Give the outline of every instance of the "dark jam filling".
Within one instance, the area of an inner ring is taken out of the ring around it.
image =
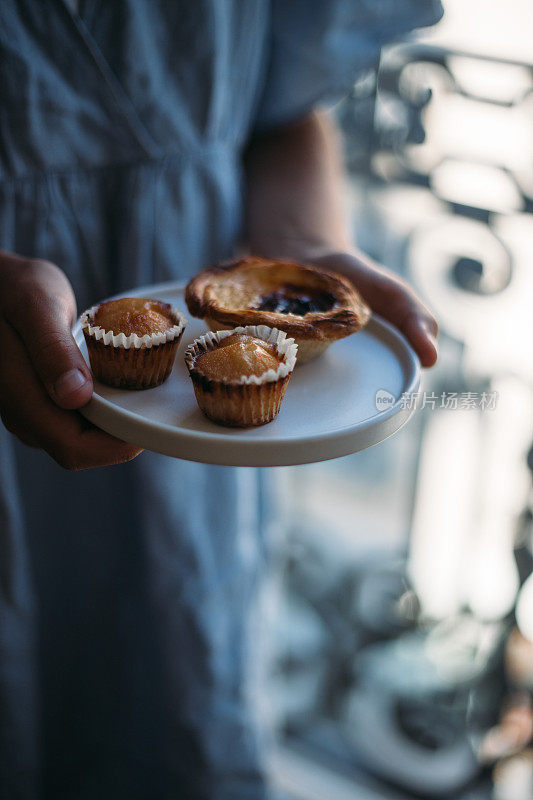
[[[302,290],[300,287],[286,286],[276,291],[261,297],[255,309],[284,314],[291,314],[299,316],[304,316],[309,313],[316,312],[323,312],[328,311],[333,308],[336,303],[336,298],[330,293],[321,291],[315,292]]]

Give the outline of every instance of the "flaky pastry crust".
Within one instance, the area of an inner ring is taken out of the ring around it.
[[[193,278],[186,287],[185,297],[188,308],[192,315],[206,320],[211,326],[232,327],[239,325],[266,325],[284,330],[286,334],[300,340],[326,340],[330,342],[344,337],[361,329],[369,320],[371,311],[347,278],[316,267],[285,260],[275,260],[258,257],[248,257],[222,263],[206,269]],[[332,297],[333,303],[329,309],[321,311],[311,311],[302,315],[257,308],[263,298],[288,285],[293,291],[312,292]]]

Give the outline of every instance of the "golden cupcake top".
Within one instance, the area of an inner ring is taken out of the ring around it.
[[[276,370],[283,359],[278,354],[275,345],[267,342],[257,337],[245,334],[231,334],[226,337],[213,349],[200,354],[195,361],[195,368],[209,379],[221,381],[237,381],[243,376],[249,377],[254,375],[259,377],[271,369]]]
[[[161,301],[138,298],[127,297],[101,303],[97,308],[94,314],[93,324],[99,326],[106,331],[112,331],[116,335],[122,333],[126,336],[134,334],[140,337],[166,332],[176,324],[170,304]]]

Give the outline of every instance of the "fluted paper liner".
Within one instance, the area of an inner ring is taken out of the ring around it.
[[[245,427],[261,425],[271,421],[279,411],[286,387],[295,365],[298,347],[292,338],[288,338],[284,332],[264,325],[239,327],[229,330],[211,331],[198,338],[187,347],[185,359],[192,380],[197,401],[200,408],[209,418],[218,423],[229,426]],[[276,346],[276,351],[281,360],[277,369],[269,369],[259,376],[242,376],[236,380],[218,380],[209,378],[195,367],[196,358],[203,353],[213,349],[227,336],[240,333],[256,337]]]
[[[81,318],[81,326],[86,342],[92,371],[95,377],[103,383],[117,388],[134,389],[145,389],[157,386],[164,382],[171,372],[180,340],[187,323],[186,316],[178,309],[172,306],[170,312],[176,324],[163,333],[147,334],[141,337],[134,333],[127,337],[124,333],[115,334],[111,331],[106,331],[100,326],[92,324],[98,304],[84,312]]]

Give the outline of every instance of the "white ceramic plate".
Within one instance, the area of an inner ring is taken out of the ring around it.
[[[117,390],[96,382],[93,398],[81,411],[95,425],[129,443],[173,457],[214,464],[238,466],[274,466],[302,464],[335,458],[357,452],[389,437],[406,423],[413,412],[402,399],[403,393],[417,391],[420,378],[420,366],[416,356],[403,337],[389,324],[374,316],[363,331],[334,343],[324,355],[296,368],[289,382],[279,415],[271,423],[257,428],[239,429],[224,428],[211,422],[198,410],[191,381],[183,359],[185,348],[192,340],[206,331],[204,323],[191,317],[186,310],[182,284],[168,283],[137,289],[121,295],[158,298],[177,306],[187,314],[188,323],[181,341],[172,374],[162,386],[142,391]],[[78,319],[73,334],[87,361],[87,352]]]

